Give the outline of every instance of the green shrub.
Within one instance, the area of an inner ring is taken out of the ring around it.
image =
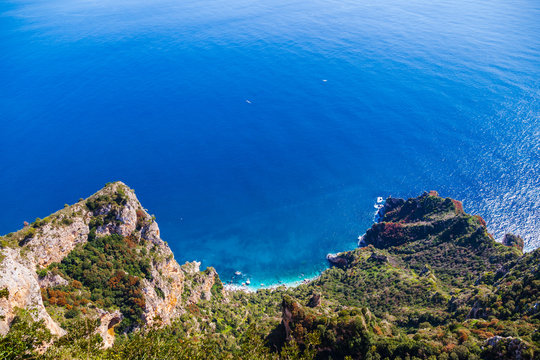
[[[68,226],[72,224],[73,224],[74,220],[70,218],[66,217],[64,217],[61,222],[63,225],[67,225]]]
[[[110,309],[115,306],[120,309],[124,316],[122,323],[117,327],[120,332],[127,331],[140,323],[145,306],[141,278],[151,279],[149,258],[141,255],[137,250],[138,244],[128,237],[124,238],[118,234],[102,237],[97,237],[91,232],[87,243],[75,249],[58,264],[54,265],[62,274],[64,278],[71,280],[71,284],[81,284],[82,288],[90,291],[90,298],[99,307]]]
[[[64,313],[64,317],[67,319],[71,319],[77,317],[80,313],[80,311],[79,310],[75,308],[72,308],[70,309]]]
[[[9,296],[9,290],[7,287],[5,288],[0,289],[0,299],[5,298],[7,299]]]
[[[157,295],[162,299],[166,298],[165,297],[164,293],[159,287],[155,286],[154,288]]]
[[[10,330],[5,336],[0,336],[0,359],[30,359],[37,358],[38,354],[36,352],[37,348],[50,341],[52,337],[49,331],[44,327],[43,320],[34,322],[28,310],[20,310],[12,322]]]

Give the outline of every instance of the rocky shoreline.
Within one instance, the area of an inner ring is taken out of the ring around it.
[[[73,329],[80,330],[81,320],[94,324],[85,336],[96,339],[96,351],[117,351],[119,346],[128,346],[123,354],[129,358],[132,350],[123,340],[117,347],[117,334],[126,334],[144,343],[146,334],[164,334],[168,346],[200,346],[199,339],[220,339],[220,346],[242,346],[243,336],[259,327],[255,348],[276,351],[296,343],[300,352],[318,335],[320,343],[312,346],[309,358],[365,358],[380,351],[392,357],[426,358],[425,354],[455,354],[475,353],[475,359],[509,351],[521,359],[534,359],[538,337],[532,330],[538,323],[538,258],[540,250],[523,254],[523,239],[509,233],[500,244],[490,235],[482,217],[466,214],[461,203],[431,192],[409,199],[388,199],[380,209],[380,219],[366,231],[356,249],[327,255],[329,267],[320,274],[302,279],[259,287],[246,281],[249,276],[237,271],[236,280],[245,280],[244,285],[222,283],[216,270],[210,267],[202,270],[196,261],[179,264],[167,244],[161,239],[158,225],[137,200],[134,191],[119,181],[108,185],[97,193],[0,239],[0,339],[13,333],[13,324],[18,324],[26,311],[57,339],[70,339],[40,344],[40,352],[51,346],[71,354],[67,358],[79,358],[66,349],[66,343],[80,341]],[[113,353],[102,353],[105,359]]]

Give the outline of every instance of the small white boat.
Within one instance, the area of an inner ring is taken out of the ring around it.
[[[245,283],[248,285],[250,284],[250,280],[248,278]]]
[[[246,283],[244,282],[243,281],[242,286],[246,286]]]
[[[246,103],[251,104],[252,102],[250,100],[246,100]]]
[[[380,209],[384,207],[382,204],[375,204],[374,207],[376,209]]]
[[[382,203],[384,201],[383,197],[377,197],[377,203]]]
[[[239,271],[236,271],[235,274],[237,276],[239,276],[243,274]]]

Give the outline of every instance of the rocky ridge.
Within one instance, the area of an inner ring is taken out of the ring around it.
[[[155,359],[172,358],[344,359],[349,357],[363,359],[536,359],[540,348],[540,249],[523,254],[523,240],[517,236],[507,235],[501,245],[491,237],[482,218],[466,214],[460,202],[430,192],[409,200],[389,198],[379,216],[380,221],[368,229],[357,249],[327,256],[332,266],[314,280],[294,287],[280,287],[249,292],[225,291],[214,268],[201,271],[198,261],[179,266],[165,242],[161,240],[156,222],[139,204],[133,192],[122,183],[114,183],[87,199],[27,226],[20,231],[1,238],[2,265],[10,273],[0,273],[0,306],[4,332],[12,325],[9,335],[0,339],[0,354],[23,334],[34,334],[33,344],[45,344],[50,339],[39,339],[18,313],[17,307],[33,309],[35,318],[43,320],[48,329],[58,335],[67,334],[53,343],[43,355],[45,359],[72,358],[90,358]],[[129,335],[115,342],[117,332],[133,332]],[[32,354],[39,345],[33,345],[20,353]]]
[[[83,247],[91,237],[102,238],[115,234],[135,244],[137,251],[152,254],[148,276],[141,281],[141,289],[144,296],[144,310],[142,316],[142,324],[146,326],[170,324],[171,320],[185,312],[185,307],[191,303],[197,303],[201,298],[209,299],[212,295],[210,290],[219,279],[214,269],[209,269],[205,272],[200,272],[199,263],[187,263],[183,266],[179,265],[169,247],[160,237],[159,228],[156,222],[140,204],[133,190],[120,182],[110,184],[87,199],[82,200],[55,213],[44,219],[38,219],[17,232],[9,234],[1,238],[0,287],[5,295],[0,298],[0,334],[5,334],[17,313],[17,309],[32,310],[35,320],[42,320],[52,334],[60,336],[65,333],[57,321],[53,320],[42,300],[42,290],[60,288],[69,282],[58,272],[49,270],[56,264],[61,263],[73,250]],[[114,327],[123,316],[119,311],[106,311],[97,307],[96,315],[102,320],[99,330],[106,346],[110,346],[114,340]],[[185,289],[189,289],[190,297],[185,296]]]

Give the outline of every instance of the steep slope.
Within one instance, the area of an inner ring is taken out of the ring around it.
[[[493,237],[488,233],[485,222],[481,217],[465,214],[461,203],[455,200],[439,197],[434,191],[406,201],[400,199],[389,199],[382,210],[384,214],[380,223],[374,225],[366,233],[363,239],[365,244],[370,244],[380,249],[386,249],[392,254],[399,255],[408,266],[417,272],[421,272],[425,264],[429,265],[439,278],[449,285],[454,282],[461,284],[470,284],[485,271],[495,271],[505,263],[520,256],[521,251],[513,247],[508,247],[494,241]]]
[[[390,311],[404,324],[417,323],[428,320],[433,323],[441,322],[450,315],[446,311],[448,301],[461,290],[473,285],[487,272],[495,272],[504,265],[518,259],[522,252],[518,248],[497,243],[487,231],[485,222],[479,217],[465,214],[460,202],[439,197],[434,191],[408,200],[389,198],[382,210],[381,221],[373,225],[362,238],[359,249],[339,254],[330,260],[344,271],[325,272],[319,281],[332,295],[351,305],[367,306],[378,316]],[[341,277],[340,281],[324,281]],[[430,313],[425,312],[426,307],[432,309]],[[337,288],[330,289],[328,283]],[[423,312],[422,317],[418,313],[419,309]]]
[[[133,191],[121,182],[110,183],[103,189],[86,199],[26,226],[22,230],[2,237],[2,257],[0,279],[0,289],[5,289],[5,295],[0,301],[0,309],[3,313],[0,322],[0,331],[6,333],[16,314],[17,308],[36,309],[35,319],[44,319],[46,327],[55,335],[65,334],[59,324],[67,325],[81,315],[102,320],[102,334],[106,346],[111,346],[113,337],[112,327],[121,332],[155,324],[169,324],[171,320],[185,312],[185,306],[211,296],[210,289],[219,279],[213,268],[201,274],[198,263],[191,263],[181,266],[175,261],[172,251],[160,237],[158,225],[140,204]]]
[[[18,249],[10,248],[3,248],[1,255],[2,261],[0,265],[0,334],[5,334],[9,331],[11,322],[13,321],[19,309],[31,309],[35,310],[35,318],[43,321],[52,334],[57,335],[64,335],[65,331],[55,322],[52,319],[45,309],[42,299],[34,262],[23,254]]]
[[[394,336],[386,336],[380,331],[367,339],[381,356],[414,356],[422,358],[444,353],[450,355],[458,348],[457,358],[473,358],[479,355],[484,358],[532,358],[538,351],[540,316],[539,302],[540,280],[539,250],[522,255],[522,239],[508,234],[503,244],[497,243],[487,231],[485,222],[479,217],[466,214],[458,201],[441,198],[434,191],[412,199],[388,199],[381,213],[381,222],[374,224],[362,238],[359,249],[329,256],[329,260],[334,267],[324,272],[318,279],[296,291],[296,299],[307,302],[306,293],[319,292],[323,300],[334,304],[338,310],[342,306],[370,310],[379,323],[387,322]],[[330,346],[332,358],[341,358],[345,355],[362,358],[369,355],[369,351],[358,349],[343,353],[342,345],[337,342]],[[304,328],[302,338],[317,331],[315,326],[306,331],[305,320],[292,318],[284,311],[282,324],[294,329],[294,321]],[[318,356],[325,359],[329,345],[318,347]],[[401,350],[389,351],[390,346],[404,346]],[[396,335],[403,338],[396,345]],[[297,343],[303,344],[303,340],[298,338]]]
[[[157,224],[140,205],[133,192],[122,183],[113,183],[89,198],[2,238],[2,267],[7,270],[0,273],[0,307],[4,334],[13,325],[8,335],[0,338],[0,357],[36,356],[35,349],[49,341],[40,324],[27,322],[28,316],[16,307],[36,310],[33,316],[59,336],[41,357],[45,359],[111,358],[130,359],[231,359],[405,359],[537,359],[540,353],[540,249],[523,255],[523,240],[508,234],[502,244],[495,242],[480,217],[466,214],[458,201],[441,198],[434,191],[408,200],[388,198],[380,215],[381,221],[368,229],[357,249],[329,256],[331,267],[311,282],[290,288],[263,289],[256,292],[225,291],[214,269],[200,270],[197,262],[178,265],[166,243],[160,239]]]

